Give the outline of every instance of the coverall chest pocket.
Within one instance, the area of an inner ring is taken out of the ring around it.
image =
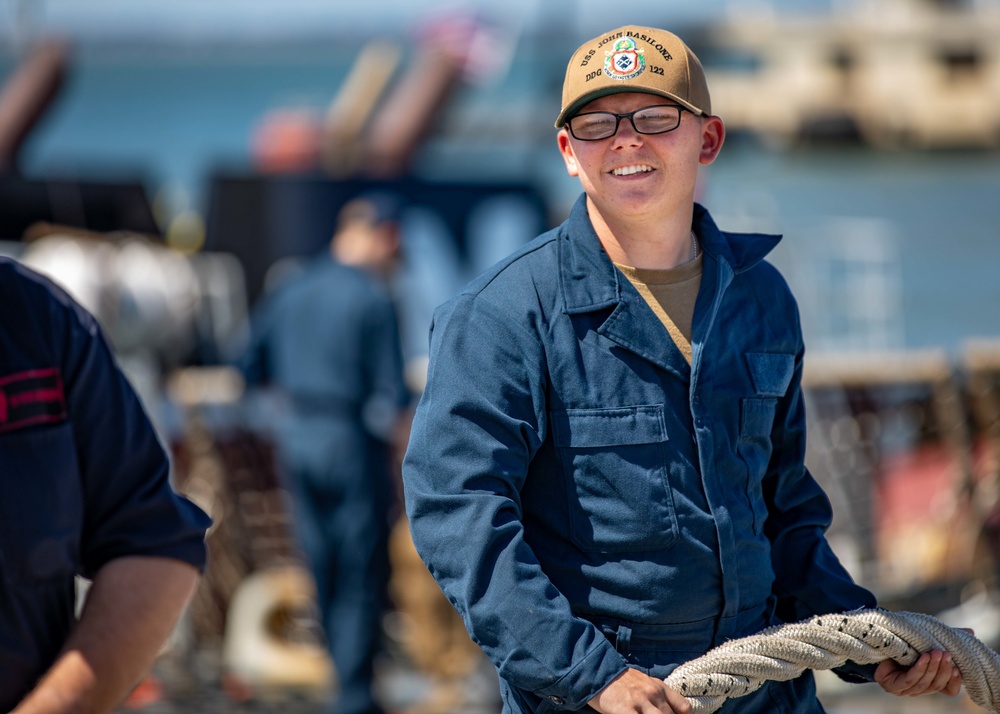
[[[767,472],[773,448],[771,439],[779,398],[784,396],[791,381],[794,369],[794,356],[789,354],[747,353],[745,356],[757,397],[741,399],[739,439],[737,449],[747,468],[747,494],[753,514],[754,533],[761,533],[767,513],[767,505],[763,499],[762,482]]]
[[[80,556],[80,536],[82,528],[82,492],[72,431],[68,423],[64,422],[56,425],[34,426],[0,434],[0,560],[4,574],[16,583],[35,585],[51,582],[63,583],[77,573]]]
[[[663,408],[660,404],[630,407],[599,409],[575,409],[556,411],[549,415],[554,441],[566,479],[570,535],[574,543],[584,551],[604,553],[647,552],[670,546],[677,539],[678,529],[672,494],[667,477],[667,436]]]

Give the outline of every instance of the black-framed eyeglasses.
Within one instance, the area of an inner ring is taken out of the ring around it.
[[[637,109],[632,112],[619,114],[601,111],[576,114],[567,123],[571,136],[582,141],[595,141],[613,137],[617,133],[621,119],[628,118],[636,132],[640,134],[660,134],[675,130],[680,124],[681,111],[692,111],[680,105],[656,105]]]

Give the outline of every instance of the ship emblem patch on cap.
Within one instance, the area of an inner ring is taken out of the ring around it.
[[[613,79],[622,80],[629,80],[635,78],[644,71],[646,65],[643,49],[637,49],[636,43],[631,37],[625,37],[616,42],[613,47],[613,51],[606,51],[606,57],[604,67],[605,75]]]

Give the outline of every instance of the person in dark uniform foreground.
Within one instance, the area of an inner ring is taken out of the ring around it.
[[[203,538],[210,521],[202,511],[170,488],[168,458],[133,390],[118,367],[95,319],[52,282],[10,259],[0,257],[0,711],[27,714],[111,711],[146,674],[194,591],[207,556]],[[75,577],[93,579],[79,621],[75,621]]]

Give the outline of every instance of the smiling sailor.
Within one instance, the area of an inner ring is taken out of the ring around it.
[[[804,466],[805,423],[800,383],[804,350],[796,304],[783,278],[764,258],[780,238],[722,232],[694,197],[699,168],[715,161],[726,137],[723,120],[713,114],[702,64],[680,38],[661,29],[629,26],[587,41],[573,54],[566,71],[556,137],[567,170],[584,188],[567,220],[490,269],[437,311],[432,327],[429,379],[415,418],[404,466],[406,504],[416,547],[478,644],[498,667],[505,712],[554,712],[591,707],[600,712],[688,712],[691,704],[661,680],[678,665],[729,639],[750,634],[781,621],[875,605],[874,596],[853,582],[824,538],[831,519],[830,502]],[[946,654],[935,651],[906,671],[886,662],[877,669],[846,666],[839,673],[852,681],[877,680],[892,693],[958,692],[961,681]],[[726,704],[721,711],[821,713],[811,673],[789,682],[770,682],[754,693]]]

